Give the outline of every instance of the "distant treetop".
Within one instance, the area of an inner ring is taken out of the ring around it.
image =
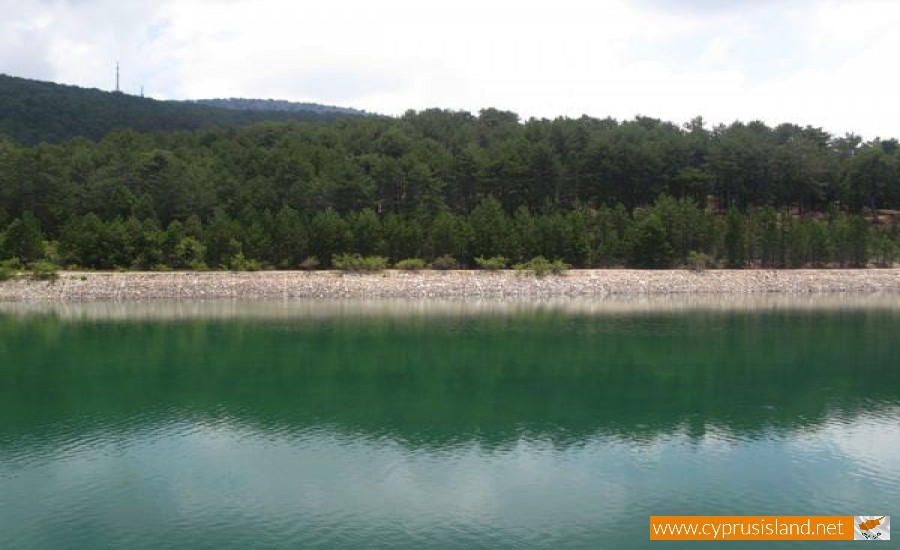
[[[367,114],[364,110],[305,102],[294,102],[285,100],[240,98],[216,98],[214,99],[204,99],[185,101],[190,103],[233,110],[276,112],[309,112],[323,114],[332,114],[354,116],[362,116]]]

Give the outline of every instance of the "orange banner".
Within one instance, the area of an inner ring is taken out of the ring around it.
[[[650,540],[854,540],[854,516],[650,516]]]

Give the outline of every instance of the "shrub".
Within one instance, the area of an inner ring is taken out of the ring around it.
[[[704,253],[700,253],[692,250],[688,254],[686,261],[688,268],[695,271],[704,271],[713,265],[712,258],[708,255]]]
[[[17,258],[11,258],[6,260],[0,261],[0,267],[18,271],[22,270],[24,267],[21,261]]]
[[[508,261],[505,257],[499,255],[489,258],[477,257],[475,260],[480,269],[487,270],[501,270],[506,268]]]
[[[414,271],[424,269],[428,266],[425,261],[419,258],[410,258],[398,261],[395,265],[395,268],[399,270]]]
[[[348,254],[343,254],[332,256],[332,264],[336,269],[344,271],[379,271],[385,269],[388,264],[386,257],[376,256],[372,256],[362,257],[359,253]]]
[[[386,269],[388,266],[388,262],[387,258],[379,256],[368,256],[363,258],[362,269],[366,271],[378,271]]]
[[[185,237],[178,242],[174,249],[175,263],[179,266],[190,266],[195,263],[199,262],[203,262],[206,254],[206,247],[200,241],[193,237]]]
[[[319,267],[320,263],[316,256],[310,256],[303,260],[298,267],[302,270],[314,270]]]
[[[46,281],[53,281],[57,280],[59,276],[58,272],[59,268],[57,265],[47,261],[38,261],[31,266],[31,277],[33,280]]]
[[[528,262],[514,265],[514,269],[521,272],[529,271],[540,278],[549,274],[559,275],[563,274],[569,269],[569,265],[558,259],[551,261],[542,256],[537,256]]]
[[[231,271],[257,271],[261,269],[260,263],[256,260],[246,258],[243,253],[240,252],[231,257],[228,266]]]
[[[432,268],[438,270],[453,270],[459,268],[459,263],[452,255],[444,254],[433,261],[431,265]]]
[[[0,262],[0,281],[6,281],[15,278],[18,274],[22,267],[21,262],[16,258],[11,259]]]

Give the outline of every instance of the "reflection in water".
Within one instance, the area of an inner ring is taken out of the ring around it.
[[[364,546],[645,546],[649,514],[848,514],[886,510],[900,495],[900,373],[896,368],[900,311],[890,308],[766,308],[760,311],[695,309],[588,312],[520,305],[512,310],[357,315],[358,309],[246,318],[211,316],[131,320],[106,316],[62,320],[58,314],[0,316],[0,513],[0,547],[126,546],[257,547],[293,545]]]
[[[573,315],[593,315],[682,313],[699,311],[746,312],[864,310],[900,310],[900,293],[875,293],[863,294],[843,293],[771,294],[750,293],[746,294],[651,294],[613,295],[594,298],[587,297],[535,299],[531,298],[483,299],[345,299],[237,300],[157,300],[144,302],[128,301],[119,302],[103,301],[49,303],[0,302],[0,314],[24,316],[33,315],[47,315],[70,320],[162,320],[233,319],[282,320],[343,317],[388,317],[392,316],[465,317],[492,315],[510,315],[548,311]]]

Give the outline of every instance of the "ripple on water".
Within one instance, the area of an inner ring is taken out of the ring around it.
[[[895,378],[883,364],[896,355],[895,332],[887,322],[856,314],[845,324],[823,314],[807,317],[769,315],[762,319],[711,313],[689,320],[647,312],[642,321],[606,317],[580,321],[557,314],[444,323],[434,332],[427,323],[331,321],[323,332],[317,319],[264,327],[207,322],[173,329],[163,324],[114,326],[128,343],[114,347],[98,325],[81,330],[52,323],[51,330],[6,328],[25,343],[16,352],[25,368],[0,364],[0,382],[12,380],[30,389],[0,413],[0,547],[338,547],[631,547],[647,543],[647,516],[657,514],[726,513],[848,514],[887,509],[900,500],[900,415]],[[97,367],[73,360],[34,375],[48,360],[67,357],[67,344],[80,335],[102,363]],[[53,376],[55,408],[46,416],[31,402]],[[860,390],[871,377],[881,382],[863,403]],[[860,358],[861,372],[846,372],[847,359]],[[119,389],[136,400],[105,399]]]
[[[197,532],[229,534],[219,542],[233,546],[235,541],[275,546],[287,540],[298,545],[364,546],[372,540],[391,541],[393,547],[486,545],[510,547],[587,546],[605,539],[625,541],[644,529],[641,517],[663,513],[807,513],[825,510],[847,514],[847,506],[866,502],[864,492],[854,493],[855,483],[896,496],[897,462],[891,446],[871,445],[873,431],[898,441],[896,410],[853,418],[838,416],[819,428],[755,438],[737,437],[727,430],[709,426],[699,438],[684,432],[637,440],[599,435],[570,446],[530,433],[509,445],[485,446],[476,440],[452,442],[437,448],[421,447],[381,434],[342,433],[333,426],[312,426],[304,430],[287,430],[272,424],[273,432],[220,416],[157,422],[154,414],[117,423],[118,430],[94,430],[77,435],[73,425],[52,432],[61,439],[52,451],[19,466],[26,477],[47,479],[37,493],[47,499],[43,513],[31,506],[33,530],[16,530],[10,543],[38,541],[42,532],[73,533],[70,543],[87,545],[101,531],[125,546],[141,546],[141,535],[164,531],[174,544]],[[0,465],[5,475],[17,460],[7,455]],[[26,481],[12,494],[34,486]],[[141,502],[128,504],[138,494]]]

